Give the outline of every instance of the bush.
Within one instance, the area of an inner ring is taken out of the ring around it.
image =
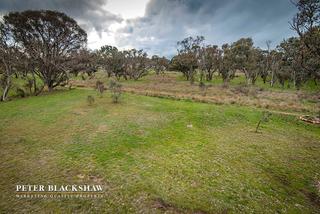
[[[105,90],[105,88],[103,82],[102,82],[98,80],[96,83],[96,90],[100,93],[100,97],[102,97],[103,93]]]
[[[110,80],[109,85],[109,90],[110,90],[113,103],[118,103],[122,93],[122,85],[116,81],[114,80]]]
[[[89,95],[87,98],[88,105],[90,106],[94,104],[94,100],[95,101],[93,96]]]

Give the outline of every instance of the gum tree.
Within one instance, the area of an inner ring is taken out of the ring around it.
[[[178,54],[175,58],[175,62],[178,66],[177,65],[177,69],[185,75],[188,81],[189,80],[192,84],[194,81],[194,77],[196,73],[196,69],[198,68],[200,60],[201,54],[201,50],[203,47],[204,37],[202,36],[198,36],[194,38],[192,37],[188,37],[184,39],[181,41],[177,42],[178,50]]]
[[[15,41],[19,44],[19,48],[24,51],[31,61],[35,62],[36,69],[35,70],[36,75],[40,77],[51,92],[55,87],[64,83],[68,78],[68,73],[72,68],[72,53],[81,49],[86,45],[87,35],[85,31],[79,26],[75,20],[60,12],[55,11],[43,10],[36,11],[28,10],[29,11],[15,12],[11,12],[3,17],[4,21],[12,26],[12,30]]]
[[[218,46],[214,45],[209,45],[201,49],[200,54],[200,69],[204,71],[205,71],[206,79],[207,81],[211,81],[215,72],[218,72],[220,66],[222,54],[222,50],[219,49]]]
[[[304,61],[302,65],[303,69],[311,75],[315,82],[320,79],[320,18],[320,0],[294,0],[293,3],[297,8],[298,12],[293,18],[291,24],[291,28],[298,34],[302,44],[305,48],[303,52],[300,52]]]

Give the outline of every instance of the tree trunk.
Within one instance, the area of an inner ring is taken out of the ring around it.
[[[11,85],[10,76],[11,75],[6,74],[8,75],[6,80],[6,84],[3,92],[1,100],[4,101],[6,101],[7,96]]]
[[[267,75],[266,75],[264,76],[263,77],[263,83],[266,84]]]
[[[272,71],[271,74],[271,79],[270,84],[272,88],[274,84],[274,71]]]
[[[212,70],[208,70],[207,72],[206,79],[208,81],[212,81],[213,77],[213,73],[215,73],[210,71]]]
[[[6,75],[5,73],[6,77],[6,80],[5,85],[6,83],[1,99],[3,101],[5,101],[7,97],[9,90],[11,86],[11,71],[12,71],[10,66],[8,64],[4,63],[5,65]]]
[[[260,126],[261,122],[261,120],[259,120],[258,124],[257,124],[255,132],[258,133],[258,130]]]
[[[10,85],[6,85],[1,98],[2,101],[6,101],[7,95],[10,87],[8,86]]]
[[[296,87],[296,72],[297,71],[293,70],[293,83],[295,89]]]
[[[46,85],[47,85],[48,89],[48,92],[52,92],[54,87],[53,88],[53,83],[50,81],[48,81]]]
[[[48,86],[48,92],[52,92],[53,91],[53,87],[52,86]]]

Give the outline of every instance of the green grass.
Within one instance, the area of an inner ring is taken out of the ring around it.
[[[0,211],[4,213],[39,211],[72,212],[144,213],[157,212],[178,212],[189,213],[196,212],[221,213],[226,211],[233,213],[319,213],[319,191],[316,186],[320,179],[320,130],[318,126],[308,125],[291,116],[272,115],[270,122],[262,124],[261,133],[254,133],[255,127],[262,113],[254,108],[226,105],[214,105],[164,99],[125,94],[119,104],[113,104],[108,94],[99,99],[93,90],[76,90],[56,92],[50,95],[22,99],[0,104],[0,158]],[[102,199],[15,199],[14,189],[16,184],[49,184],[103,184],[106,196]],[[95,95],[95,104],[89,107],[85,99],[89,95]],[[193,128],[187,128],[191,123]]]

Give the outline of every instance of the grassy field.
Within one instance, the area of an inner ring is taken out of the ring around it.
[[[261,109],[233,104],[219,105],[157,98],[124,93],[120,104],[113,104],[108,94],[101,98],[97,98],[95,90],[75,89],[70,91],[57,91],[52,94],[15,100],[5,103],[0,103],[0,157],[0,213],[6,213],[39,211],[69,213],[73,212],[142,213],[313,213],[320,213],[320,126],[305,124],[294,116],[273,114],[268,123],[263,123],[260,133],[253,132],[262,113]],[[16,184],[103,184],[105,196],[101,199],[17,199],[14,192]],[[95,95],[95,105],[89,106],[86,101],[87,95]]]

